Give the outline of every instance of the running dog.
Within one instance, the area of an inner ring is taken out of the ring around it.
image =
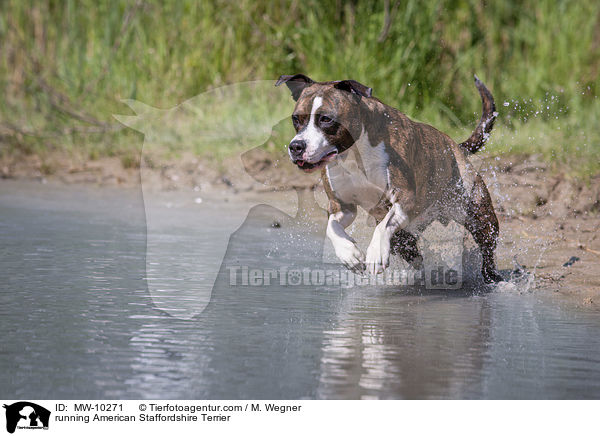
[[[444,223],[453,220],[463,225],[472,235],[483,255],[482,274],[486,283],[503,281],[496,269],[494,256],[499,230],[498,222],[489,193],[482,178],[468,160],[468,154],[477,152],[487,140],[497,115],[492,94],[475,75],[475,83],[483,102],[483,114],[477,127],[467,141],[458,144],[445,134],[426,124],[413,121],[398,110],[383,103],[372,95],[372,89],[354,80],[316,82],[302,74],[280,76],[276,86],[286,83],[296,103],[292,118],[296,134],[288,145],[289,156],[299,169],[306,172],[321,170],[324,186],[329,200],[327,234],[339,259],[351,270],[379,274],[388,267],[391,254],[398,254],[415,267],[421,267],[422,258],[417,245],[417,237],[434,220]],[[367,211],[377,223],[365,255],[345,230],[356,217],[357,205]]]

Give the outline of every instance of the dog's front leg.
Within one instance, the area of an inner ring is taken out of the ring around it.
[[[373,274],[377,274],[382,272],[389,266],[390,252],[390,240],[395,233],[408,225],[408,217],[400,205],[395,198],[388,212],[381,222],[377,225],[373,234],[372,239],[367,250],[366,261],[366,265],[367,271]]]
[[[339,209],[337,212],[330,212],[326,234],[331,241],[335,251],[336,255],[346,267],[353,271],[358,272],[364,271],[364,255],[357,246],[355,240],[348,235],[345,230],[354,220],[356,216],[356,206],[349,205]]]

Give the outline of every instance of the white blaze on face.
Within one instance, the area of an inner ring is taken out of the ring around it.
[[[316,125],[316,112],[322,105],[323,101],[322,97],[318,96],[314,98],[309,121],[307,126],[296,135],[292,140],[302,140],[306,142],[306,149],[302,157],[305,161],[313,163],[318,161],[326,154],[331,151],[331,147],[321,130]]]

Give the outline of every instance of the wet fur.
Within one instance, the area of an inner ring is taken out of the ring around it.
[[[371,96],[370,88],[353,81],[340,87],[340,82],[318,82],[294,83],[298,103],[293,113],[298,116],[300,128],[307,122],[315,96],[323,98],[320,111],[329,115],[337,121],[334,126],[323,131],[328,140],[339,152],[337,159],[322,169],[322,177],[329,201],[329,215],[343,219],[345,228],[356,214],[358,204],[379,222],[390,218],[392,206],[397,205],[399,214],[407,217],[390,239],[392,254],[397,254],[417,266],[422,260],[416,244],[418,235],[432,222],[454,220],[465,226],[480,247],[483,259],[482,273],[486,282],[502,280],[496,271],[494,256],[499,229],[491,198],[483,180],[467,159],[469,153],[478,150],[488,137],[495,117],[493,97],[477,78],[476,83],[483,101],[483,113],[481,121],[469,139],[460,145],[445,134],[431,126],[411,120],[406,115]],[[373,181],[368,176],[373,162],[364,163],[365,156],[380,156],[387,171],[387,183],[381,182],[381,174]],[[354,251],[349,267],[361,269],[364,258]],[[358,152],[359,138],[364,138],[368,136],[367,147],[372,147],[373,153]],[[372,243],[378,249],[375,234]],[[352,189],[339,189],[341,185]]]

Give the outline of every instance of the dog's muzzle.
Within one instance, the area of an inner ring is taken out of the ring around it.
[[[315,162],[310,162],[305,160],[301,158],[297,159],[292,159],[294,164],[298,165],[298,168],[306,172],[311,172],[317,169],[322,167],[335,158],[338,154],[337,149],[328,153],[317,161]]]
[[[306,141],[302,140],[295,139],[289,144],[289,148],[290,154],[293,160],[296,161],[299,159],[301,159],[303,154],[306,149],[307,146]]]

